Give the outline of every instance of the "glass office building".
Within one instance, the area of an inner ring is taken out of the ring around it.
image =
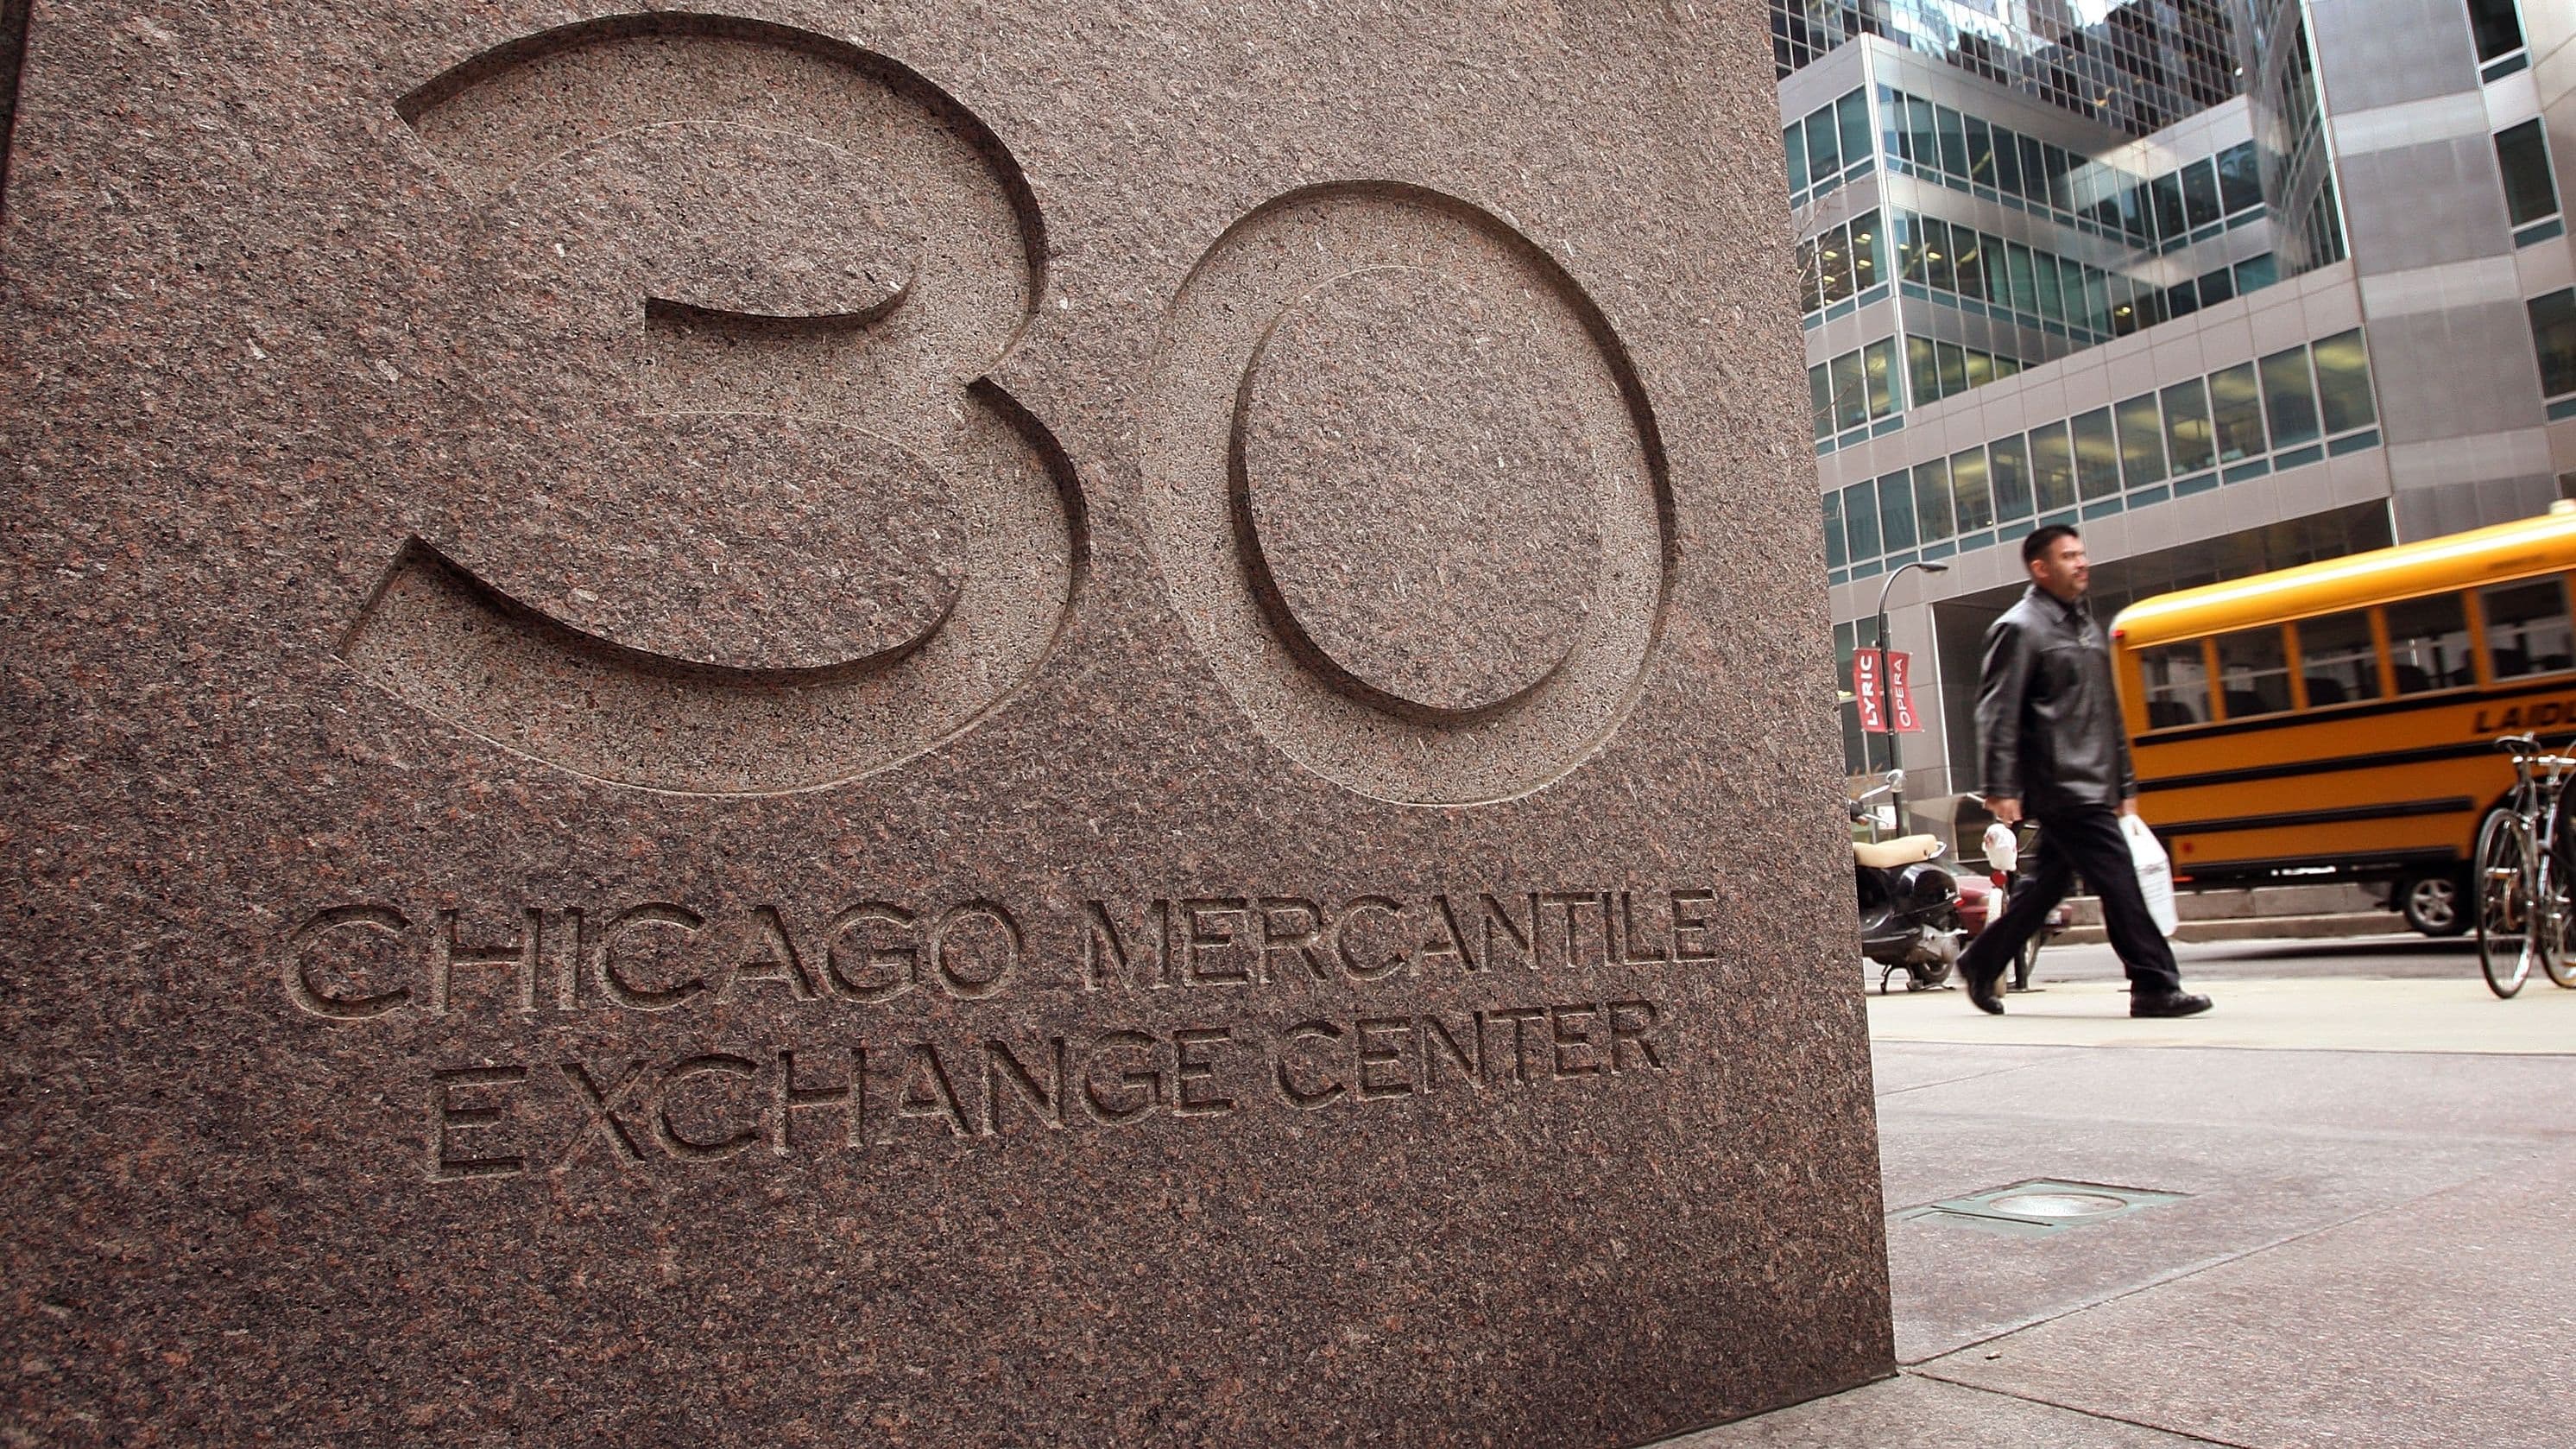
[[[2115,6],[2071,0],[1770,0],[1775,69],[1782,79],[1853,40],[1870,35],[2134,135],[2146,134],[2239,93],[2232,26],[2223,0],[2138,0]]]
[[[1919,825],[1941,831],[1974,772],[1973,697],[1982,629],[2021,592],[2018,541],[2038,522],[2071,521],[2086,532],[2103,616],[2135,596],[2529,514],[2576,487],[2576,276],[2559,205],[2576,145],[2576,17],[2530,0],[2430,0],[2460,12],[2425,30],[2422,0],[2212,0],[2114,5],[2043,0],[1773,0],[1772,19],[1827,563],[1840,654],[1865,644],[1882,587],[1909,560],[1949,565],[1905,574],[1889,600],[1894,647],[1911,651],[1925,731],[1901,741]],[[1856,718],[1845,706],[1847,766],[1863,768]]]

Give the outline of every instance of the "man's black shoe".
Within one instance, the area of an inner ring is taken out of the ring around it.
[[[1981,1010],[1990,1014],[2004,1014],[2005,1007],[1998,988],[2005,968],[2000,964],[1990,973],[1981,974],[1974,971],[1963,971],[1961,975],[1967,996]]]
[[[2209,996],[2176,991],[2167,993],[2133,994],[2131,1012],[2132,1017],[2151,1018],[2172,1018],[2196,1015],[2210,1010],[2214,1004]]]

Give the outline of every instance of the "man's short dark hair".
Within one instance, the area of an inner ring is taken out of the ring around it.
[[[2021,557],[2026,567],[2044,557],[2058,539],[2080,536],[2076,528],[2062,524],[2052,524],[2036,528],[2021,544]]]

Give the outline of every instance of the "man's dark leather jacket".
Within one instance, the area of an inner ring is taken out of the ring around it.
[[[2137,788],[2104,636],[2083,603],[2066,604],[2035,585],[1988,630],[1977,712],[1984,794],[2019,798],[2025,814],[2041,816],[2078,806],[2117,806]]]

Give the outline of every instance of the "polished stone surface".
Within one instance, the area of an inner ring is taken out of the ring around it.
[[[1523,385],[1551,368],[1548,351],[1510,328],[1507,298],[1486,299],[1436,271],[1380,266],[1338,276],[1283,311],[1262,343],[1241,399],[1238,524],[1286,633],[1389,705],[1440,719],[1490,710],[1523,696],[1557,671],[1574,645],[1599,564],[1601,533],[1586,502],[1595,474],[1580,413],[1561,396]],[[1423,637],[1451,641],[1442,651],[1420,648]]]
[[[63,0],[37,7],[0,224],[8,754],[0,859],[0,1249],[10,1267],[0,1437],[66,1444],[1630,1445],[1866,1381],[1892,1366],[1864,1017],[1820,922],[1848,921],[1819,550],[1758,6],[893,5],[744,0],[747,18],[510,0],[464,6]]]

